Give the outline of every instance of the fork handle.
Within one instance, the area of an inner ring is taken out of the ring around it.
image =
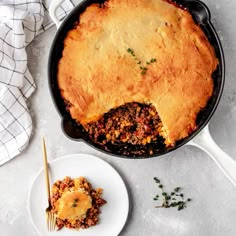
[[[44,162],[45,178],[46,184],[47,194],[49,203],[50,205],[50,187],[49,178],[48,163],[47,158],[46,147],[44,137],[43,139],[43,156]]]

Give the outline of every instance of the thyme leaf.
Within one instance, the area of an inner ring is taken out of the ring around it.
[[[180,187],[176,187],[170,194],[165,191],[164,192],[164,187],[159,178],[155,177],[153,178],[156,184],[158,184],[158,188],[161,190],[162,202],[161,201],[160,205],[155,206],[155,208],[169,208],[173,207],[177,208],[178,211],[182,210],[187,207],[187,202],[193,201],[192,200],[191,198],[187,198],[187,200],[184,199],[184,194],[181,192],[179,192],[183,189]],[[153,199],[156,201],[160,200],[159,197],[158,193]]]
[[[77,207],[77,204],[76,204],[78,201],[77,197],[75,200],[74,198],[72,205],[71,206],[72,208]]]
[[[134,59],[139,66],[140,64],[141,73],[143,75],[145,75],[148,69],[147,67],[143,66],[141,66],[142,62],[142,61],[137,58],[134,52],[131,48],[128,48],[127,51]],[[150,65],[152,63],[156,62],[156,60],[157,59],[153,58],[151,60],[146,62],[146,65]]]

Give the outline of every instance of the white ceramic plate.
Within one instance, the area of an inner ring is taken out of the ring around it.
[[[29,195],[28,204],[29,214],[32,222],[40,235],[45,236],[49,235],[66,236],[117,236],[122,229],[126,221],[128,215],[129,205],[127,190],[122,179],[115,169],[109,165],[109,164],[95,156],[84,154],[73,154],[56,159],[49,164],[50,170],[50,182],[53,183],[58,179],[62,179],[66,176],[69,176],[73,178],[83,176],[91,183],[94,188],[101,187],[104,191],[102,196],[108,203],[101,207],[101,213],[99,216],[99,224],[87,229],[82,229],[78,231],[64,228],[59,231],[53,232],[48,232],[46,225],[45,210],[48,204],[47,199],[44,172],[42,168],[34,179]]]

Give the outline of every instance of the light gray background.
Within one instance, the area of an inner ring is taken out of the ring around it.
[[[11,161],[0,168],[0,236],[28,236],[37,235],[31,224],[27,210],[27,197],[33,178],[38,170],[42,167],[41,137],[46,136],[49,160],[71,153],[85,153],[94,154],[105,160],[117,169],[124,179],[129,191],[131,208],[127,223],[120,236],[157,236],[226,236],[236,236],[236,189],[226,178],[207,154],[196,148],[188,146],[182,148],[170,154],[157,158],[145,160],[126,160],[103,154],[82,143],[74,142],[65,137],[61,130],[60,123],[60,118],[55,109],[49,93],[47,79],[47,63],[50,46],[56,31],[55,27],[36,38],[32,44],[28,47],[29,63],[30,70],[37,83],[37,89],[30,102],[30,108],[35,128],[28,149]],[[212,12],[212,21],[220,37],[225,52],[227,73],[225,87],[222,99],[216,112],[210,123],[210,130],[214,139],[224,151],[236,159],[236,79],[236,0],[204,0]],[[153,199],[158,187],[153,182],[154,176],[160,177],[169,190],[178,185],[184,187],[184,193],[193,199],[186,209],[179,212],[174,209],[156,209]]]

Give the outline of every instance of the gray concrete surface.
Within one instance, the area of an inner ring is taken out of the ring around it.
[[[52,28],[48,31],[38,36],[28,48],[30,70],[37,83],[37,89],[30,102],[30,109],[35,128],[28,148],[20,155],[0,168],[0,236],[28,236],[37,235],[31,223],[27,210],[27,197],[33,177],[42,166],[41,143],[41,137],[45,135],[47,142],[49,159],[51,160],[67,154],[76,153],[87,153],[96,155],[105,160],[117,169],[125,181],[129,191],[131,208],[127,222],[120,236],[214,236],[236,236],[236,189],[222,173],[208,155],[195,147],[185,146],[169,154],[158,158],[143,160],[128,160],[120,159],[98,152],[85,144],[72,141],[65,137],[61,130],[60,123],[60,118],[55,109],[50,96],[47,81],[47,62],[50,45],[56,32],[56,28]],[[212,12],[212,21],[220,37],[224,49],[226,61],[226,81],[223,96],[218,108],[210,123],[210,130],[214,139],[222,149],[236,160],[236,65],[236,14],[236,0],[204,0]],[[154,176],[160,177],[169,190],[178,185],[184,187],[184,193],[193,199],[185,210],[179,212],[174,209],[156,209],[153,199],[158,187],[153,182]]]

